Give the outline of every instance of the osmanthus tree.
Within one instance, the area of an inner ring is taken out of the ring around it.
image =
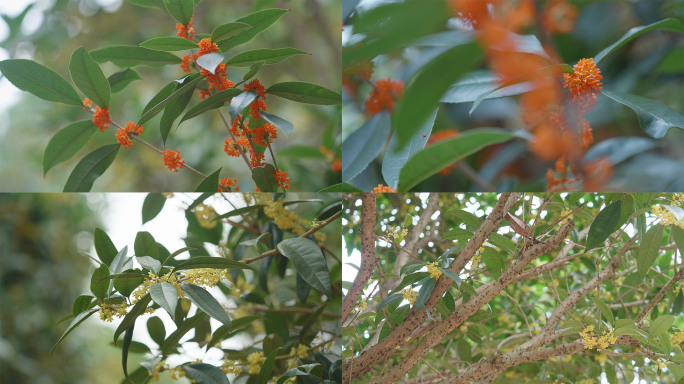
[[[491,194],[365,194],[350,198],[345,208],[343,235],[348,253],[361,253],[356,276],[345,276],[342,312],[344,353],[343,376],[344,383],[504,383],[508,382],[583,383],[681,382],[684,375],[684,296],[682,291],[684,238],[684,195],[638,193],[632,194],[598,194],[584,193],[535,195],[515,193]]]
[[[135,46],[112,46],[89,50],[82,46],[72,53],[68,69],[74,86],[51,69],[30,59],[10,59],[0,62],[0,73],[16,86],[44,100],[82,107],[93,114],[89,118],[66,126],[55,134],[47,144],[43,159],[44,172],[76,155],[96,133],[113,132],[112,143],[95,149],[83,157],[74,168],[65,184],[64,191],[90,191],[95,180],[107,170],[121,150],[130,150],[133,145],[159,152],[159,164],[174,172],[184,169],[198,175],[196,185],[178,187],[173,190],[195,190],[201,192],[238,191],[240,182],[231,175],[240,162],[249,169],[253,182],[246,182],[250,189],[267,192],[284,191],[289,188],[290,179],[286,170],[279,166],[272,145],[276,139],[285,140],[295,128],[292,123],[268,110],[267,103],[273,96],[300,103],[335,106],[341,103],[339,93],[309,82],[288,81],[264,86],[256,77],[261,71],[278,70],[273,65],[306,52],[290,47],[239,50],[240,46],[248,42],[288,13],[287,9],[263,9],[214,27],[193,25],[193,10],[201,0],[130,0],[132,4],[159,9],[160,18],[167,14],[169,22],[175,18],[176,25],[169,23],[169,29],[177,35],[152,38]],[[186,149],[171,139],[172,128],[205,113],[218,113],[222,125],[212,130],[222,133],[215,138],[227,156],[237,158],[236,163],[208,170],[198,170],[183,159],[179,148]],[[185,75],[170,82],[153,96],[138,117],[119,109],[124,100],[116,100],[114,95],[142,77],[133,67],[178,65],[178,72]],[[335,127],[330,125],[325,142],[320,145],[324,152],[331,154],[330,165],[335,157]],[[157,130],[146,124],[161,113],[157,137],[142,138],[144,131]],[[109,62],[124,70],[106,75],[99,64]],[[123,121],[113,121],[112,113],[125,116]]]
[[[97,264],[90,281],[90,291],[75,298],[69,324],[52,351],[57,354],[61,342],[89,317],[94,316],[106,322],[119,321],[112,340],[122,351],[122,383],[143,383],[159,380],[162,374],[174,379],[185,376],[200,384],[232,383],[341,383],[341,346],[339,337],[341,294],[340,226],[341,206],[340,195],[328,194],[322,199],[287,200],[283,195],[247,194],[229,196],[205,193],[195,199],[176,195],[168,198],[183,200],[186,223],[169,223],[169,225],[187,225],[186,247],[170,252],[148,232],[141,230],[131,242],[132,247],[115,245],[102,229],[94,229],[94,243],[97,257],[90,257]],[[154,219],[168,199],[160,194],[150,194],[145,199],[142,210],[143,222]],[[130,353],[144,353],[148,360],[136,368],[129,369],[128,358]],[[150,337],[140,341],[134,339],[134,329],[146,329]],[[221,211],[236,203],[245,203],[238,208]]]
[[[672,127],[684,129],[684,116],[674,108],[682,102],[679,96],[669,96],[661,90],[682,88],[682,50],[672,47],[684,31],[682,2],[668,1],[655,3],[554,0],[465,0],[366,2],[350,0],[344,4],[343,60],[343,188],[381,191],[545,190],[550,191],[616,189],[636,190],[644,179],[653,180],[653,191],[677,190],[678,178],[661,174],[661,167],[681,159],[653,149],[668,144],[662,139]],[[630,107],[637,115],[627,112],[620,104]]]

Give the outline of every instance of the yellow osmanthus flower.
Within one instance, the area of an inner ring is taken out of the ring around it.
[[[472,257],[471,262],[471,269],[477,268],[478,267],[480,262],[481,262],[481,257],[482,252],[486,249],[484,244],[477,250],[476,254]]]
[[[599,349],[604,349],[613,344],[617,341],[617,337],[613,335],[613,331],[603,331],[603,335],[599,336],[593,333],[594,329],[594,325],[589,325],[584,328],[580,334],[581,339],[584,345],[585,349],[590,349],[594,348]]]
[[[664,361],[660,360],[659,359],[656,363],[659,369],[662,370],[666,368],[667,368],[667,366]]]
[[[247,356],[248,368],[249,374],[259,374],[261,365],[266,361],[266,357],[264,356],[263,352],[255,352]]]
[[[178,380],[181,378],[185,377],[185,372],[181,365],[176,367],[168,369],[169,377],[170,378],[174,380]]]
[[[679,344],[683,342],[684,342],[684,331],[678,329],[672,337],[672,344]]]
[[[574,216],[569,214],[573,211],[569,209],[563,209],[560,215],[561,218],[564,218],[558,223],[561,225],[565,224],[568,220],[572,219],[572,216]],[[567,216],[567,217],[564,216],[568,215]]]
[[[214,208],[208,205],[200,204],[194,208],[194,212],[197,220],[200,226],[206,229],[212,229],[216,227],[217,223],[218,222],[214,219],[218,216]]]
[[[243,369],[237,361],[225,359],[221,367],[224,373],[229,374],[233,374],[238,375],[243,372]]]
[[[412,287],[406,287],[401,291],[402,295],[403,298],[410,302],[411,305],[415,305],[414,304],[417,298],[417,293],[410,288]]]
[[[109,322],[113,321],[113,317],[122,317],[128,314],[126,310],[128,306],[126,302],[123,302],[119,304],[111,304],[99,303],[98,305],[99,307],[98,312],[101,320]]]
[[[359,312],[367,309],[367,304],[368,304],[367,300],[361,300],[361,301],[356,307],[356,308]]]
[[[166,365],[164,360],[160,360],[157,364],[154,369],[154,371],[152,375],[152,378],[150,378],[150,381],[159,381],[160,379],[160,373],[165,370],[169,367]]]
[[[438,266],[438,262],[434,262],[430,263],[427,263],[426,265],[431,278],[433,278],[436,280],[440,278],[441,277],[443,273],[440,271]]]
[[[244,197],[246,201],[252,200],[258,204],[262,204],[265,205],[264,212],[269,218],[273,219],[274,223],[281,229],[285,231],[290,231],[300,236],[304,234],[311,226],[311,221],[302,219],[294,212],[285,208],[283,200],[274,201],[272,197],[268,194],[252,194],[254,195]],[[320,246],[325,242],[326,236],[320,232],[314,233],[314,237],[319,243]]]
[[[393,241],[397,240],[401,241],[408,234],[408,230],[406,229],[402,229],[392,230],[388,229],[385,236],[388,240]]]
[[[238,276],[237,281],[233,281],[232,276],[228,273],[226,273],[225,276],[226,279],[231,282],[232,290],[233,294],[238,297],[244,293],[253,291],[255,288],[255,286],[246,282],[246,281],[242,276]]]

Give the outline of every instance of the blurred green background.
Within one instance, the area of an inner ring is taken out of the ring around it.
[[[136,45],[153,37],[176,36],[175,20],[158,9],[140,7],[123,0],[23,0],[3,3],[0,8],[0,59],[15,58],[31,59],[47,66],[69,80],[68,63],[73,51],[82,45],[91,50],[114,45]],[[341,87],[340,0],[204,0],[195,7],[194,25],[198,34],[211,33],[213,28],[261,9],[278,7],[291,10],[271,27],[251,41],[237,48],[227,56],[250,49],[292,47],[311,53],[263,68],[257,77],[265,86],[284,81],[304,81],[319,84],[339,93]],[[28,93],[18,91],[6,79],[0,78],[0,181],[0,191],[18,191],[43,192],[61,191],[72,169],[82,157],[99,146],[115,142],[114,129],[93,136],[90,143],[70,160],[55,167],[44,177],[42,162],[44,150],[50,138],[60,129],[73,122],[92,118],[91,114],[75,107],[44,101]],[[289,139],[281,135],[274,145],[279,167],[289,172],[292,191],[315,191],[339,181],[339,174],[331,171],[332,155],[339,148],[340,111],[338,107],[314,106],[271,97],[267,99],[268,111],[291,121],[296,127]],[[179,149],[189,165],[209,174],[223,166],[221,177],[237,178],[244,191],[251,191],[254,185],[242,159],[228,157],[223,151],[224,127],[217,113],[207,113],[173,128],[167,143],[168,148]],[[193,190],[202,180],[186,170],[174,174],[164,167],[159,154],[138,144],[128,150],[121,150],[110,169],[94,184],[93,191],[148,191]],[[184,75],[179,66],[170,65],[161,68],[135,67],[143,78],[112,96],[111,118],[122,125],[139,117],[144,106],[163,86]],[[142,138],[162,147],[159,131],[160,115],[146,123]],[[241,79],[247,69],[228,69],[229,80]],[[107,76],[123,69],[106,62],[102,67]],[[323,143],[333,152],[326,156],[316,152]],[[304,152],[296,150],[301,146],[310,147]],[[285,147],[295,147],[294,151],[282,151]],[[189,106],[200,100],[195,95]]]

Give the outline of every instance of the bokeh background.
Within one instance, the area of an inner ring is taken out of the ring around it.
[[[114,45],[136,45],[153,37],[176,36],[175,20],[158,9],[138,7],[125,0],[19,0],[0,2],[0,60],[11,58],[31,59],[49,67],[69,80],[68,65],[72,51],[81,46],[91,50]],[[265,86],[284,81],[304,81],[318,84],[337,92],[341,91],[340,0],[204,0],[195,7],[194,25],[198,34],[209,33],[218,25],[230,22],[257,10],[276,7],[290,9],[289,13],[251,41],[236,48],[229,56],[248,49],[292,47],[311,53],[263,68],[257,77]],[[90,118],[91,114],[75,107],[44,101],[26,92],[21,92],[0,76],[0,181],[0,191],[39,192],[61,191],[72,169],[82,157],[99,146],[115,142],[113,129],[94,135],[89,144],[69,161],[58,165],[43,176],[43,152],[50,138],[60,129],[73,122]],[[289,172],[292,190],[315,191],[339,181],[339,174],[330,169],[339,145],[340,107],[306,105],[272,97],[267,100],[269,111],[292,122],[296,127],[290,138],[279,138],[274,145],[279,166]],[[207,113],[172,129],[167,146],[180,151],[188,163],[208,175],[223,166],[222,177],[237,178],[245,191],[253,190],[253,182],[245,164],[240,159],[227,157],[223,151],[224,127],[217,113]],[[111,168],[94,184],[93,191],[145,191],[194,190],[201,181],[198,176],[186,171],[171,173],[163,165],[159,154],[140,145],[128,150],[121,150]],[[112,97],[111,118],[121,124],[138,119],[147,102],[165,85],[184,74],[178,65],[160,67],[135,67],[143,78]],[[159,128],[160,115],[145,124],[144,138],[161,147]],[[248,68],[228,70],[229,80],[240,80]],[[106,62],[102,67],[107,76],[123,69]],[[189,105],[193,105],[200,100],[195,95]],[[329,148],[321,153],[320,146]]]

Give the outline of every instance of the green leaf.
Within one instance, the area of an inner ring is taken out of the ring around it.
[[[451,48],[428,63],[420,70],[408,84],[402,97],[397,104],[393,113],[392,123],[393,131],[397,136],[399,148],[404,147],[423,125],[433,112],[438,103],[450,85],[454,82],[481,59],[481,48],[475,43],[469,43]]]
[[[95,50],[90,52],[91,57],[96,61],[100,63],[107,62],[111,62],[116,65],[122,67],[132,67],[137,65],[160,66],[171,64],[180,64],[182,59],[171,53],[153,50],[137,46],[113,46]]]
[[[94,313],[98,312],[98,309],[94,309],[86,312],[82,312],[76,316],[74,318],[69,324],[64,332],[57,342],[53,347],[50,354],[54,353],[54,351],[63,341],[67,335],[71,333],[74,329]]]
[[[160,37],[151,39],[139,44],[140,46],[151,49],[155,50],[166,51],[180,51],[194,49],[198,48],[197,44],[189,40],[183,38],[177,37]]]
[[[81,313],[91,308],[91,304],[93,301],[94,297],[90,295],[79,295],[74,301],[72,308],[72,313],[74,317],[78,316]]]
[[[369,119],[359,128],[348,136],[344,142],[342,148],[342,180],[346,182],[351,180],[361,173],[381,152],[390,133],[391,117],[387,111],[382,111]]]
[[[303,238],[291,238],[281,242],[276,246],[279,252],[293,263],[297,271],[308,284],[329,297],[331,296],[330,279],[330,273],[324,256],[317,244],[313,241]]]
[[[99,66],[92,58],[88,52],[84,47],[80,47],[73,52],[69,65],[69,69],[73,82],[83,94],[94,102],[94,103],[102,108],[108,108],[109,106],[111,93],[110,84]]]
[[[644,278],[657,257],[659,252],[659,248],[662,239],[663,225],[652,225],[644,235],[640,243],[637,261],[638,272],[640,277]]]
[[[253,77],[260,71],[264,64],[263,62],[259,62],[250,66],[250,70],[243,76],[243,81],[245,81],[245,82]]]
[[[120,147],[120,144],[111,144],[99,148],[85,156],[76,166],[71,173],[64,187],[64,192],[89,192],[95,180],[105,172],[114,160]]]
[[[213,43],[229,39],[236,36],[245,31],[253,28],[252,25],[240,22],[233,22],[220,25],[213,30],[210,38]]]
[[[424,122],[422,126],[411,138],[408,144],[401,149],[399,149],[398,135],[392,135],[384,155],[382,166],[382,171],[383,177],[387,185],[391,188],[396,189],[398,185],[400,172],[402,168],[412,156],[424,148],[430,136],[437,114],[436,109],[429,118]]]
[[[296,49],[288,47],[289,48],[273,49],[259,49],[247,51],[238,54],[229,59],[226,63],[227,66],[233,66],[238,67],[249,66],[260,62],[264,62],[264,64],[273,64],[281,62],[293,56],[300,55],[310,55],[309,53]]]
[[[261,192],[276,192],[278,188],[277,181],[274,175],[276,171],[273,165],[269,164],[265,164],[267,165],[259,167],[254,167],[252,171],[252,178],[257,186]]]
[[[147,256],[151,256],[154,260],[160,261],[159,248],[155,239],[149,232],[145,231],[141,231],[137,233],[134,244],[134,252],[137,257]]]
[[[468,156],[487,146],[504,142],[509,140],[515,136],[513,132],[507,130],[479,128],[473,130],[467,131],[458,137],[441,141],[424,149],[411,158],[401,170],[398,189],[400,192],[407,191],[422,181],[435,174],[447,166]],[[395,120],[396,116],[392,118]]]
[[[192,94],[198,82],[204,78],[197,73],[187,76],[181,87],[177,89],[167,97],[160,101],[155,105],[152,106],[143,113],[137,124],[137,125],[141,125],[156,115],[172,102],[182,97],[188,93]]]
[[[161,263],[160,261],[155,259],[150,256],[139,256],[135,258],[138,262],[143,268],[153,272],[154,274],[158,274],[160,269],[161,269]]]
[[[676,245],[680,253],[680,255],[684,255],[684,231],[681,227],[675,226],[671,226],[671,232]]]
[[[341,105],[341,95],[328,89],[318,85],[304,82],[284,82],[273,85],[267,89],[267,93],[281,97],[290,100],[302,103],[321,105]]]
[[[676,74],[684,72],[684,46],[675,47],[670,49],[665,57],[660,63],[656,69],[656,72],[663,74]]]
[[[617,227],[620,222],[622,207],[622,201],[619,200],[612,203],[599,212],[591,224],[588,235],[585,252],[601,246],[610,235],[618,229]]]
[[[664,137],[667,132],[673,127],[683,129],[684,131],[684,117],[676,111],[668,106],[653,100],[639,96],[615,91],[602,90],[601,92],[606,96],[622,104],[627,106],[636,112],[641,126],[645,133],[654,138],[658,139]]]
[[[173,270],[173,272],[184,270],[201,268],[224,269],[251,269],[255,271],[255,268],[247,264],[241,262],[223,258],[206,256],[202,256],[198,257],[193,257],[187,260],[180,262]]]
[[[216,42],[220,50],[224,52],[236,46],[247,42],[276,22],[281,17],[289,11],[285,9],[265,9],[248,15],[238,19],[234,22],[248,24],[253,28],[245,30],[230,38]]]
[[[649,328],[649,337],[653,338],[664,332],[668,331],[674,325],[675,317],[671,315],[662,315],[653,320]]]
[[[122,348],[122,361],[123,371],[126,378],[128,378],[128,373],[127,364],[129,348],[130,348],[134,329],[134,325],[127,329],[124,335],[123,343]]]
[[[222,107],[225,103],[227,101],[242,93],[242,90],[234,88],[218,92],[203,100],[189,109],[181,119],[181,123],[184,121],[197,116],[209,110],[216,109]]]
[[[458,209],[453,209],[446,212],[449,214],[453,214],[464,223],[466,224],[466,226],[472,229],[478,229],[481,225],[481,221],[477,216],[470,212],[464,210]]]
[[[224,325],[229,329],[231,329],[231,319],[222,306],[208,291],[196,285],[188,283],[182,283],[181,288],[192,302],[201,310]]]
[[[69,159],[77,153],[89,140],[92,135],[97,131],[91,120],[73,123],[62,129],[55,134],[49,142],[45,150],[43,161],[44,175],[54,166]]]
[[[604,49],[596,55],[594,57],[594,62],[597,64],[606,56],[625,44],[639,36],[652,30],[660,29],[683,32],[684,34],[684,25],[678,19],[669,18],[645,26],[633,27],[630,30],[614,43]]]
[[[494,279],[498,279],[505,270],[505,265],[503,256],[498,252],[488,247],[486,247],[484,252],[482,252],[482,259],[486,265],[487,269],[494,278]]]
[[[183,368],[189,378],[190,378],[198,384],[229,384],[229,380],[223,370],[216,366],[204,363],[195,363],[193,364],[184,365]]]
[[[461,282],[462,282],[459,276],[454,272],[448,269],[439,267],[441,268],[438,269],[445,275],[455,282],[458,288],[459,287],[460,289]]]
[[[108,77],[108,81],[110,85],[111,91],[113,93],[119,92],[133,82],[142,79],[140,75],[134,70],[130,68],[125,69],[125,70],[115,73]]]
[[[608,305],[598,298],[596,297],[590,297],[591,301],[598,307],[600,311],[603,316],[610,324],[614,326],[615,324],[615,319],[613,314]]]
[[[158,316],[153,316],[148,319],[147,324],[147,329],[149,334],[153,341],[159,345],[162,345],[165,339],[166,335],[166,330],[164,326],[163,321]]]
[[[98,256],[100,260],[106,265],[110,266],[118,252],[117,248],[115,246],[107,234],[100,228],[96,228],[94,231],[94,245]]]
[[[137,318],[144,313],[151,299],[150,293],[146,295],[138,301],[124,317],[119,325],[115,331],[113,339],[116,346],[116,344],[120,335],[126,330],[134,325]]]
[[[20,59],[11,59],[0,61],[0,71],[13,85],[22,90],[29,92],[42,99],[49,101],[81,106],[82,100],[76,91],[70,84],[54,71],[42,65],[30,60]]]
[[[418,310],[422,309],[425,303],[430,296],[436,284],[436,280],[432,278],[427,278],[427,281],[421,285],[415,303],[415,308]]]
[[[132,274],[125,276],[118,277],[113,281],[113,285],[116,290],[121,294],[126,297],[130,296],[130,295],[137,287],[143,283],[144,277],[142,274],[138,273],[136,274]],[[133,270],[129,270],[127,271],[133,272]]]
[[[280,349],[278,348],[269,353],[266,359],[262,365],[261,365],[257,381],[257,384],[267,384],[272,374],[276,356]]]
[[[199,312],[194,316],[183,321],[174,332],[167,337],[160,349],[163,356],[167,356],[175,350],[178,343],[183,336],[207,319],[207,315],[203,312]]]
[[[161,211],[165,205],[166,199],[161,193],[149,193],[145,198],[143,203],[142,210],[142,223],[144,224],[149,221],[155,218]]]
[[[232,121],[246,108],[256,99],[258,95],[255,91],[247,91],[249,92],[244,92],[238,95],[231,100],[229,107],[229,114]]]
[[[188,25],[193,15],[193,9],[195,5],[194,0],[162,0],[169,14],[181,24]]]
[[[290,122],[278,116],[264,112],[260,112],[261,117],[267,122],[273,124],[277,128],[283,131],[286,137],[290,136],[294,129],[294,125]]]
[[[219,191],[219,179],[222,168],[220,168],[210,175],[205,178],[199,185],[194,192],[214,192]]]
[[[160,283],[155,283],[150,287],[149,292],[152,299],[156,303],[162,308],[167,311],[173,319],[178,301],[178,293],[176,288],[171,284],[167,282],[158,282]]]
[[[352,185],[345,183],[339,183],[325,188],[319,191],[320,192],[362,192],[362,190]]]
[[[177,81],[173,81],[165,86],[158,92],[152,98],[146,105],[143,109],[143,114],[150,110],[153,107],[158,104],[162,101],[167,98],[176,90],[179,83]]]
[[[403,300],[403,295],[399,293],[395,293],[390,295],[381,301],[376,308],[376,312],[380,313],[381,310],[386,306],[394,302]]]

